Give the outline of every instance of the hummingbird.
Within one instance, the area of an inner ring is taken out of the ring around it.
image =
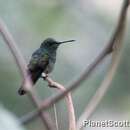
[[[75,41],[76,40],[60,41],[61,42],[54,40],[56,39],[50,38],[45,39],[42,43],[41,42],[40,48],[37,49],[32,55],[29,63],[27,67],[27,71],[32,81],[32,83],[34,86],[40,77],[41,77],[42,73],[45,73],[47,75],[53,71],[56,60],[57,50],[60,44],[61,45],[62,43],[66,43]],[[26,92],[23,88],[22,85],[18,91],[19,95],[23,95],[27,93]]]

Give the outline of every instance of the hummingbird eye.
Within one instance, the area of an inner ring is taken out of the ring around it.
[[[54,44],[50,42],[47,43],[48,46],[52,46]]]

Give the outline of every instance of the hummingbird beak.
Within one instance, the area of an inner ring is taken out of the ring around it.
[[[70,42],[74,42],[76,40],[70,40],[66,41],[58,42],[58,44],[60,44]]]

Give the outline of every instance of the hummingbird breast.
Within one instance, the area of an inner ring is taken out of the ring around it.
[[[49,59],[49,63],[44,71],[44,73],[46,73],[47,74],[52,72],[53,71],[56,60],[53,56],[53,58],[50,57]]]

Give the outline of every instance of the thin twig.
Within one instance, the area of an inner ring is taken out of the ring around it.
[[[27,68],[26,63],[16,44],[12,36],[9,32],[6,26],[2,20],[0,18],[0,33],[2,36],[5,42],[9,48],[15,60],[17,65],[18,65],[20,72],[21,76],[22,74],[23,82],[23,86],[26,91],[28,91],[28,96],[32,101],[35,107],[36,106],[38,108],[39,108],[39,104],[38,100],[35,95],[34,91],[32,89],[32,83],[27,71]],[[51,124],[45,117],[43,112],[41,115],[41,112],[39,113],[43,122],[48,130],[50,130],[54,129],[53,126],[51,128]]]
[[[59,130],[58,120],[57,113],[56,104],[53,105],[54,112],[55,122],[56,126],[56,130]]]
[[[72,98],[70,93],[69,92],[66,96],[67,108],[68,108],[69,118],[69,130],[76,130],[76,124],[75,115],[73,103]],[[64,86],[58,83],[53,81],[50,77],[45,77],[47,78],[43,78],[48,82],[48,85],[49,87],[58,89],[62,92],[64,92],[66,90]]]
[[[123,6],[121,12],[120,17],[117,28],[114,35],[112,36],[115,37],[114,46],[112,56],[112,62],[109,70],[106,77],[103,81],[101,85],[97,90],[93,97],[92,97],[90,101],[86,107],[85,111],[82,113],[77,123],[77,129],[81,129],[83,127],[82,122],[83,124],[83,120],[87,120],[93,113],[105,94],[109,88],[116,71],[119,64],[121,52],[121,50],[123,42],[122,42],[123,40],[125,28],[126,22],[127,9],[129,4],[128,5],[128,0],[125,0],[123,4]]]

